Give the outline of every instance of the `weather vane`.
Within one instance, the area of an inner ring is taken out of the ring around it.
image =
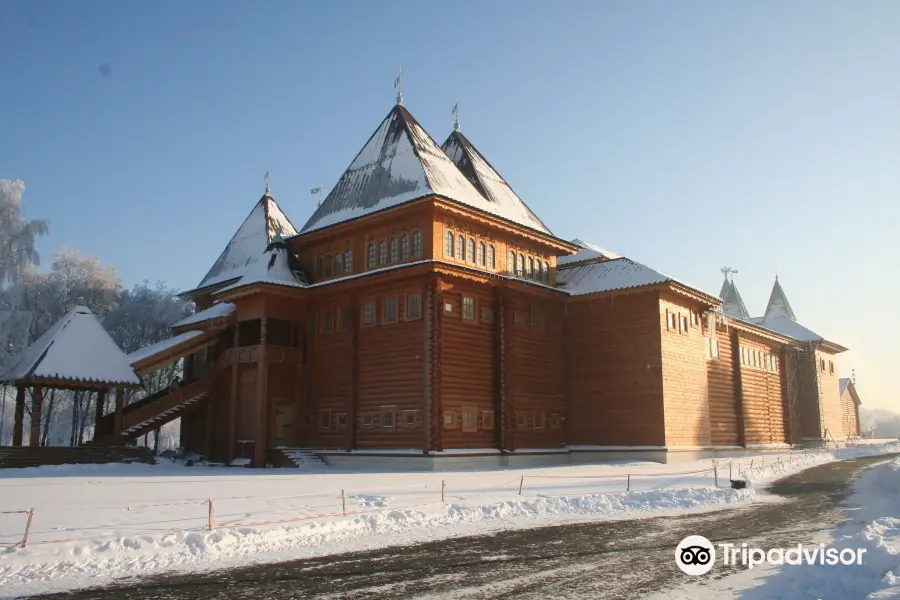
[[[457,98],[452,110],[452,114],[455,118],[454,123],[454,131],[460,131],[459,108],[459,97],[457,93]]]
[[[265,192],[268,194],[270,193],[270,169],[267,169],[265,176],[266,184]]]
[[[738,270],[733,269],[729,266],[726,266],[720,269],[720,270],[727,280],[731,275],[731,279],[733,282],[733,275],[738,273]]]
[[[402,92],[402,64],[401,64],[399,73],[395,80],[394,84],[394,88],[397,92],[396,100],[398,105],[402,105],[403,101]]]

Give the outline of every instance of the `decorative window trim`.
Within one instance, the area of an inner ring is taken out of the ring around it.
[[[419,320],[422,319],[422,295],[420,290],[409,290],[404,295],[405,299],[404,320],[409,321]],[[415,308],[415,310],[411,310],[411,308]],[[415,301],[412,300],[415,296]]]
[[[533,332],[538,333],[545,333],[545,323],[543,309],[531,307],[531,327]]]
[[[668,309],[667,308],[666,313],[666,327],[668,331],[677,331],[677,314]]]
[[[463,432],[478,432],[478,415],[476,407],[466,406],[461,408],[461,428]]]
[[[398,322],[399,304],[398,299],[396,295],[389,296],[382,297],[382,324],[394,324]],[[389,309],[392,304],[393,308],[393,314],[389,316]]]
[[[464,262],[466,257],[465,253],[466,247],[465,238],[462,234],[458,234],[456,242],[456,256],[457,260]]]
[[[545,415],[543,411],[534,411],[533,418],[534,430],[538,431],[542,431],[546,429],[546,424]]]
[[[348,249],[344,253],[344,273],[348,274],[352,273],[352,250]]]
[[[515,423],[517,429],[523,429],[527,428],[528,424],[528,413],[525,411],[515,411]]]
[[[347,413],[336,413],[334,416],[337,429],[341,430],[345,430],[347,427]]]
[[[324,274],[326,278],[331,277],[333,272],[332,265],[333,263],[331,254],[327,254],[325,257],[325,263]]]
[[[366,300],[360,309],[362,313],[361,318],[361,323],[362,327],[374,327],[377,323],[377,301],[373,300]],[[371,306],[371,312],[368,311]]]
[[[487,267],[492,270],[496,270],[496,252],[495,248],[493,244],[488,246],[487,263]]]
[[[562,419],[561,415],[557,413],[552,413],[550,417],[550,428],[557,429],[561,427]]]
[[[403,413],[403,418],[401,424],[403,427],[410,428],[416,428],[419,424],[418,410],[413,410],[407,409],[402,411]],[[412,417],[412,422],[410,422],[410,417]]]
[[[370,411],[362,412],[362,428],[367,429],[372,429],[374,426],[374,412]]]
[[[414,259],[420,258],[422,253],[422,239],[421,232],[417,229],[412,231],[411,238],[411,243],[412,247],[411,252]]]
[[[317,409],[317,428],[321,430],[330,430],[332,422],[331,415],[331,409]]]
[[[403,233],[400,237],[400,260],[405,261],[409,260],[410,252],[410,244],[409,237],[407,233]]]
[[[396,429],[397,425],[396,420],[396,412],[397,414],[396,406],[393,405],[389,406],[384,406],[380,407],[381,421],[380,425],[382,429]]]
[[[454,258],[455,238],[455,234],[451,231],[447,231],[445,235],[445,245],[444,252],[445,256],[450,258]]]
[[[481,411],[481,429],[484,431],[493,431],[495,428],[495,412],[492,410]]]
[[[472,264],[476,264],[476,244],[474,238],[468,238],[466,243],[467,249],[466,261]]]
[[[486,263],[486,246],[483,241],[479,241],[477,248],[477,262],[476,260],[478,266],[484,267]]]
[[[378,264],[383,266],[388,264],[387,244],[385,240],[380,240],[378,243]]]
[[[366,268],[371,269],[376,268],[377,262],[376,251],[376,247],[374,242],[370,242],[367,246],[367,257]]]
[[[444,410],[442,420],[443,428],[448,429],[452,429],[456,428],[457,422],[454,412],[449,410]]]
[[[463,295],[461,302],[461,317],[463,322],[470,323],[477,323],[477,303],[474,296],[467,295]]]
[[[392,235],[389,240],[389,263],[394,264],[398,262],[399,253],[398,252],[398,239],[396,235]]]
[[[550,265],[548,261],[544,261],[544,276],[543,274],[544,280],[543,278],[544,283],[549,283],[550,281],[550,276],[551,274],[550,269]]]

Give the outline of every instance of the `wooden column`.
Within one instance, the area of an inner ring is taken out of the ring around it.
[[[734,378],[734,388],[735,410],[737,423],[738,443],[739,446],[746,446],[746,438],[743,399],[742,378],[742,371],[740,341],[737,330],[733,328],[731,332],[733,370]]]
[[[423,331],[423,417],[422,421],[424,426],[423,452],[426,453],[432,449],[431,419],[432,407],[432,371],[433,365],[432,356],[433,352],[432,333],[432,327],[434,307],[432,298],[433,294],[430,282],[426,282],[423,288],[422,305]]]
[[[115,398],[114,428],[113,445],[122,445],[124,442],[122,434],[123,430],[123,420],[124,398],[124,389],[117,388]]]
[[[96,440],[100,431],[100,425],[104,415],[105,403],[107,391],[103,389],[103,391],[98,392],[95,409],[95,426],[94,439]]]
[[[268,372],[267,355],[267,319],[264,315],[260,320],[260,339],[257,368],[257,393],[256,402],[257,432],[254,447],[253,467],[258,468],[265,468],[267,461],[268,438],[267,438],[269,413],[268,408],[267,379]]]
[[[40,446],[41,421],[43,398],[43,389],[37,386],[33,388],[32,407],[31,412],[30,433],[29,446]]]
[[[215,396],[211,395],[207,400],[206,407],[205,430],[205,447],[204,452],[207,460],[210,460],[213,452],[213,443],[212,443],[214,424],[214,406]]]
[[[434,312],[432,328],[432,361],[433,365],[432,376],[432,386],[431,403],[432,417],[430,425],[432,429],[431,449],[437,451],[443,451],[442,434],[443,424],[442,381],[442,331],[444,304],[442,281],[438,278],[434,285]]]
[[[509,445],[507,431],[509,425],[508,421],[516,416],[507,414],[505,398],[505,312],[504,304],[505,300],[504,289],[497,287],[494,290],[493,357],[494,396],[493,403],[495,426],[495,447],[500,450],[506,449]]]
[[[12,446],[22,446],[23,442],[24,412],[25,414],[25,387],[20,385],[17,389],[14,418],[13,437]]]
[[[229,397],[228,402],[228,425],[226,439],[227,446],[226,455],[228,464],[231,464],[235,458],[238,398],[239,353],[239,330],[240,322],[235,321],[233,341],[233,346],[231,354],[231,380]]]

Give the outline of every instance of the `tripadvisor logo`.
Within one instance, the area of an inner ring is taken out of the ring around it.
[[[693,535],[685,538],[677,545],[675,553],[677,566],[686,574],[695,576],[704,574],[710,571],[715,562],[716,553],[713,545],[707,538],[697,535]]]

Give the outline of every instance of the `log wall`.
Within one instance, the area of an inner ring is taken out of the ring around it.
[[[731,335],[725,327],[714,327],[712,332],[704,326],[704,335],[711,340],[716,340],[717,356],[710,355],[706,362],[706,373],[709,398],[710,442],[713,446],[737,446],[742,444],[738,411],[739,400],[736,396],[734,352]]]
[[[738,337],[741,360],[741,384],[745,443],[749,445],[772,444],[780,444],[788,441],[785,413],[786,404],[782,382],[781,345],[760,340],[741,332]]]

